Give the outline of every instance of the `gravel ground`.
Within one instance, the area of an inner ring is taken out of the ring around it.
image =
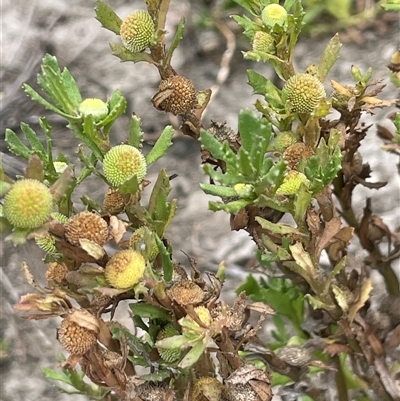
[[[155,69],[143,63],[134,65],[120,62],[110,54],[108,42],[114,40],[113,35],[101,27],[94,17],[94,1],[72,0],[2,0],[2,49],[1,136],[6,127],[17,129],[21,120],[30,123],[35,127],[37,116],[44,112],[28,101],[20,89],[21,84],[26,81],[34,83],[41,59],[46,52],[56,55],[61,65],[68,67],[80,85],[84,97],[108,97],[115,90],[120,88],[129,101],[128,111],[114,132],[116,144],[125,137],[130,115],[133,111],[142,118],[146,139],[152,141],[166,124],[179,125],[176,120],[152,107],[149,100],[157,90],[158,78]],[[17,249],[3,241],[0,251],[1,267],[0,339],[10,340],[8,356],[0,360],[1,386],[0,401],[64,401],[73,399],[58,392],[53,383],[43,378],[40,368],[57,366],[56,356],[61,350],[55,338],[56,318],[45,321],[24,321],[12,309],[22,294],[33,291],[25,282],[20,271],[21,260],[27,260],[37,277],[42,277],[44,266],[35,244],[29,243]],[[215,270],[220,260],[225,259],[229,270],[229,278],[226,290],[228,294],[245,275],[243,267],[251,258],[253,246],[244,233],[229,232],[229,217],[221,213],[213,214],[207,210],[208,197],[199,191],[198,182],[206,181],[201,169],[198,144],[193,140],[177,134],[170,154],[152,167],[149,178],[153,179],[159,168],[166,167],[169,173],[179,175],[173,182],[173,196],[179,199],[179,210],[169,232],[177,260],[187,265],[183,250],[196,259],[203,270]],[[221,67],[221,56],[226,48],[225,38],[216,31],[208,30],[186,35],[183,44],[174,57],[173,64],[178,71],[192,79],[199,89],[213,87],[218,89],[204,120],[227,121],[234,129],[237,124],[236,117],[239,110],[254,103],[251,89],[246,83],[245,72],[248,67],[271,76],[269,67],[243,61],[240,51],[244,49],[245,42],[238,38],[233,53],[229,71]],[[394,172],[395,158],[382,151],[373,127],[361,147],[364,160],[369,162],[374,173],[372,178],[377,181],[388,180],[390,184],[378,191],[361,188],[357,191],[355,201],[360,214],[366,197],[371,197],[374,212],[381,215],[390,228],[399,227],[399,178]],[[348,43],[343,47],[339,61],[329,77],[345,84],[350,82],[350,67],[354,63],[364,70],[370,65],[374,67],[375,77],[382,77],[388,84],[387,98],[398,96],[393,85],[386,79],[387,70],[385,65],[398,45],[398,24],[393,23],[383,36],[374,31],[365,31],[363,44]],[[329,37],[311,41],[307,39],[301,41],[297,49],[297,67],[300,72],[318,59]],[[197,12],[198,4],[193,1],[172,1],[170,17],[170,31],[184,13],[188,18],[189,26],[194,23],[190,17]],[[55,142],[60,150],[72,155],[77,144],[66,131],[61,120],[52,116],[50,120],[55,129]],[[114,0],[109,2],[122,18],[142,3],[135,1]],[[96,178],[87,181],[83,190],[89,192],[94,199],[101,200],[104,187]],[[12,174],[21,173],[21,163],[5,154],[4,159],[5,169]],[[366,123],[377,122],[389,126],[384,120],[388,110],[364,118]],[[84,399],[75,395],[74,401]]]

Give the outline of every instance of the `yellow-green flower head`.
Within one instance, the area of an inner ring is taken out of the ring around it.
[[[263,10],[261,16],[261,18],[265,26],[272,28],[277,24],[277,25],[282,26],[286,23],[287,19],[287,12],[284,7],[283,7],[278,4],[268,4]]]
[[[312,75],[304,73],[292,76],[286,83],[283,89],[286,93],[292,111],[299,113],[312,113],[320,101],[326,94],[323,86],[319,79]]]
[[[136,175],[139,183],[142,181],[146,174],[147,168],[145,158],[143,154],[139,150],[132,146],[124,144],[113,147],[113,148],[108,151],[103,160],[103,167],[104,173],[109,183],[114,187],[118,187],[131,178]]]
[[[105,268],[105,277],[112,287],[119,289],[127,289],[132,287],[140,281],[144,273],[146,263],[144,258],[140,253],[130,249],[124,250],[117,253],[110,259]]]
[[[78,110],[81,115],[85,117],[89,115],[92,115],[95,121],[100,121],[104,119],[107,115],[109,111],[107,104],[100,99],[96,98],[88,98],[83,101],[79,106]]]
[[[5,196],[4,207],[4,214],[8,221],[15,227],[33,229],[39,227],[49,218],[52,211],[52,207],[53,199],[49,189],[42,183],[36,180],[30,179],[24,179],[15,183]]]
[[[142,51],[149,46],[153,38],[155,30],[155,26],[149,13],[143,10],[135,10],[125,19],[123,21],[120,28],[120,34],[122,42],[127,49],[133,52],[138,52]]]
[[[267,53],[268,53],[274,50],[274,38],[269,34],[263,31],[259,31],[255,32],[253,40],[252,47],[254,51],[261,51]]]
[[[295,170],[291,170],[285,177],[282,184],[276,192],[276,194],[285,195],[295,195],[299,190],[301,185],[304,184],[308,187],[310,184],[310,182],[305,175]]]
[[[276,151],[283,153],[288,147],[300,141],[298,140],[300,139],[298,135],[290,131],[285,131],[280,133],[279,133],[275,139],[274,146]]]

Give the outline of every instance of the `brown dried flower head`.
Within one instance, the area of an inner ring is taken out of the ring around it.
[[[196,106],[197,102],[196,90],[192,81],[184,77],[176,75],[168,78],[162,81],[159,86],[159,92],[152,98],[153,105],[158,109],[166,112],[170,112],[175,115],[182,114],[190,111]]]
[[[123,211],[125,207],[124,199],[123,195],[113,188],[109,188],[106,194],[105,195],[103,202],[103,208],[105,212],[111,215],[117,215]]]
[[[291,170],[295,170],[297,167],[302,157],[309,158],[314,155],[313,149],[302,142],[298,142],[288,147],[283,154],[283,157],[287,162]]]
[[[53,282],[57,284],[62,284],[66,282],[66,276],[69,271],[67,266],[63,263],[53,262],[54,263],[50,263],[45,274],[46,279],[49,285],[52,281]]]
[[[58,339],[62,346],[69,352],[74,355],[82,355],[88,351],[97,341],[96,326],[96,318],[84,309],[80,310],[75,310],[64,318],[58,331]],[[82,318],[82,324],[78,323]],[[94,329],[93,330],[89,329],[88,326]]]
[[[81,239],[86,239],[94,242],[100,245],[104,245],[108,238],[108,226],[105,220],[93,213],[87,211],[83,211],[70,218],[66,225],[65,232],[66,237],[69,242],[74,245],[79,246]]]
[[[200,304],[204,298],[204,294],[202,289],[196,284],[192,281],[188,280],[184,280],[174,285],[169,289],[166,292],[170,299],[175,302],[183,306],[188,305],[193,305]]]

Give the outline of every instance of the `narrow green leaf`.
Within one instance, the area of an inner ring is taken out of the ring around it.
[[[338,33],[337,32],[329,42],[322,55],[317,67],[317,78],[322,82],[324,81],[328,74],[331,69],[335,63],[339,56],[339,52],[342,45],[340,42]]]
[[[165,155],[168,149],[172,144],[172,138],[174,134],[174,130],[172,126],[166,126],[160,136],[151,150],[146,156],[146,162],[148,166],[153,163],[160,158]]]
[[[172,261],[170,253],[166,247],[157,234],[155,237],[157,245],[158,246],[161,257],[163,269],[164,277],[164,279],[167,283],[171,281],[173,275],[174,265]]]
[[[234,0],[235,4],[236,3],[253,15],[260,15],[262,8],[259,6],[261,6],[260,1],[254,0]]]
[[[114,11],[109,5],[102,1],[98,1],[95,7],[96,19],[101,23],[103,27],[113,32],[118,35],[120,34],[120,28],[122,21]]]
[[[144,133],[143,132],[141,128],[141,119],[133,113],[131,120],[129,130],[129,135],[128,144],[135,147],[135,148],[140,149],[142,148],[142,142]]]
[[[130,308],[134,315],[140,316],[142,318],[160,319],[167,321],[172,321],[171,316],[168,310],[158,306],[149,304],[142,302],[137,303],[133,303],[129,304],[129,308]]]
[[[227,161],[227,159],[233,160],[237,159],[235,154],[230,148],[228,143],[226,146],[215,138],[212,134],[207,131],[202,129],[200,135],[200,140],[203,146],[217,159]]]
[[[55,71],[52,66],[55,63],[51,63],[51,66],[46,64],[42,64],[42,76],[38,76],[38,83],[42,84],[46,84],[43,88],[46,92],[61,110],[68,115],[74,117],[76,112],[76,108],[73,101],[70,98],[67,89],[64,84],[58,65],[57,66],[57,70]]]
[[[25,123],[21,123],[21,129],[25,135],[33,151],[37,153],[42,159],[45,158],[46,151],[45,150],[42,144],[39,139],[37,134],[29,125]]]
[[[139,183],[135,174],[133,177],[125,182],[120,186],[118,187],[118,191],[122,194],[136,194],[139,189]]]
[[[173,53],[178,46],[183,37],[183,33],[185,25],[185,18],[183,17],[182,16],[176,29],[176,30],[175,34],[173,38],[170,46],[167,53],[166,58],[165,64],[167,65],[171,63],[170,62],[172,58]]]
[[[269,80],[262,75],[253,70],[249,69],[250,70],[247,70],[248,81],[249,85],[253,88],[253,92],[254,94],[263,95],[263,97],[266,93],[268,88],[268,82]]]
[[[238,25],[242,27],[244,35],[248,37],[251,41],[253,39],[255,32],[259,31],[262,28],[257,24],[255,23],[250,19],[246,16],[234,15],[232,17]]]
[[[61,110],[53,105],[40,95],[31,87],[27,84],[23,84],[22,86],[24,90],[32,100],[40,104],[45,108],[48,110],[52,111],[66,118],[70,119],[79,120],[79,117],[70,116],[70,115],[65,113]]]
[[[215,196],[226,197],[230,197],[237,196],[236,190],[232,189],[234,188],[217,185],[202,183],[200,183],[200,186],[203,191],[207,194]]]
[[[178,366],[183,369],[189,368],[190,367],[194,365],[199,359],[202,355],[206,349],[206,345],[201,341],[198,341],[194,346],[185,356],[181,361]]]
[[[284,235],[295,235],[299,237],[308,238],[308,236],[296,228],[282,224],[276,224],[269,221],[260,217],[255,217],[256,221],[260,224],[262,228],[268,230],[273,233]]]
[[[163,220],[168,217],[167,209],[167,196],[171,190],[170,181],[165,169],[161,169],[159,173],[158,177],[153,189],[149,202],[148,210],[150,214],[154,220]]]
[[[232,214],[232,213],[236,213],[246,206],[251,203],[251,200],[240,199],[235,201],[234,201],[224,204],[225,203],[216,202],[212,202],[214,201],[209,202],[209,209],[212,211],[218,211],[222,210]]]
[[[103,120],[98,123],[98,125],[103,126],[109,125],[107,128],[107,133],[111,127],[111,123],[113,123],[119,116],[125,112],[127,104],[126,100],[122,94],[118,89],[113,94],[110,100],[108,101],[109,111],[108,115]]]
[[[8,129],[6,129],[5,136],[5,140],[7,144],[8,149],[17,156],[21,157],[28,160],[30,156],[31,156],[33,152],[26,146],[12,130]]]
[[[134,53],[130,51],[124,46],[122,44],[116,43],[110,43],[110,47],[113,55],[119,58],[122,62],[131,61],[135,63],[143,61],[153,64],[154,64],[152,57],[149,53],[145,52],[138,52]]]
[[[74,107],[74,109],[77,109],[81,103],[82,102],[82,98],[78,87],[75,80],[68,69],[64,68],[61,74],[62,78],[65,88]]]

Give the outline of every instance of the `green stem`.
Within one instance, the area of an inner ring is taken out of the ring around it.
[[[338,354],[333,358],[337,369],[335,376],[336,388],[337,386],[338,394],[338,400],[341,401],[349,401],[347,386],[343,370],[340,361]]]

